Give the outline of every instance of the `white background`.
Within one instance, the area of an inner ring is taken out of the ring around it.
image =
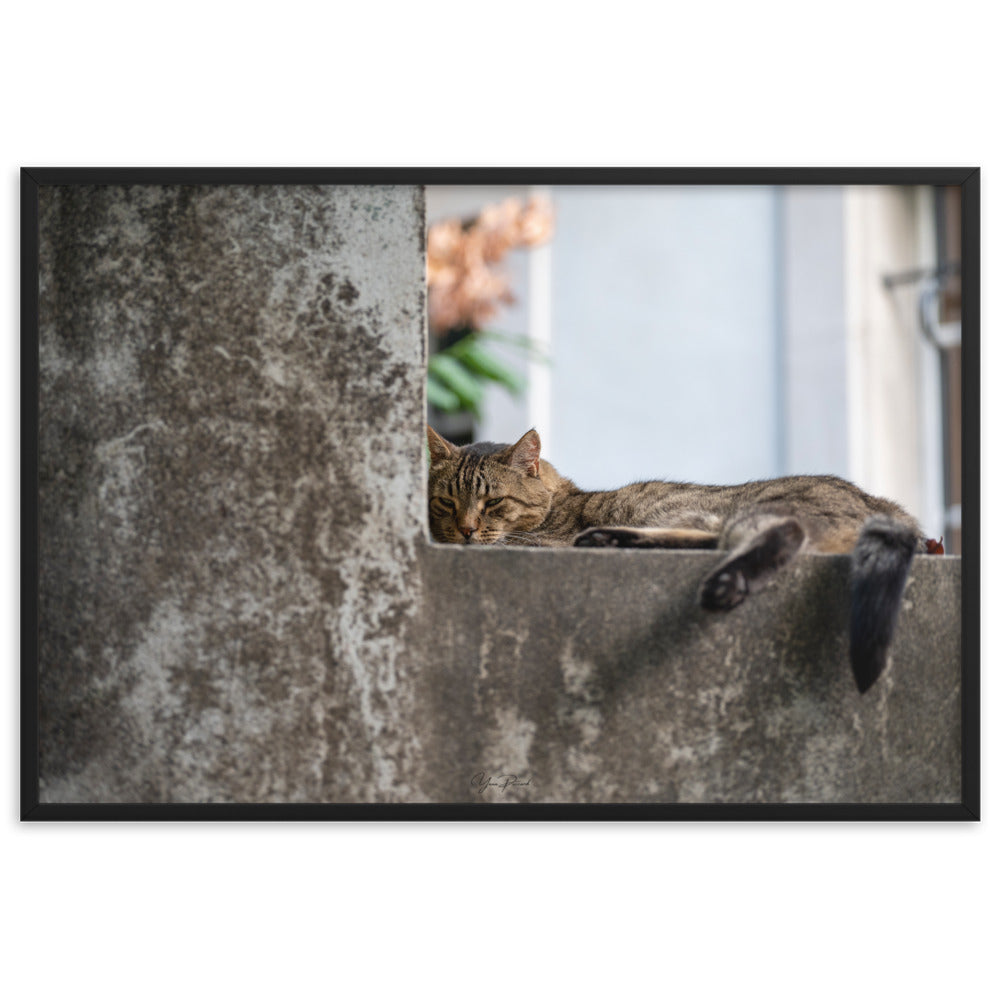
[[[812,8],[797,3],[577,6],[572,12],[519,2],[477,8],[464,3],[349,6],[304,4],[72,4],[56,2],[6,12],[0,54],[4,101],[2,198],[2,448],[3,722],[0,968],[5,989],[41,997],[364,996],[626,996],[630,995],[816,997],[991,995],[998,973],[996,766],[995,626],[984,647],[983,823],[975,825],[247,825],[18,825],[18,167],[24,165],[982,165],[984,214],[983,275],[994,270],[997,62],[985,4],[845,2]],[[995,402],[983,394],[985,516],[995,495]],[[983,379],[998,377],[988,279],[983,296]],[[987,625],[999,594],[988,559],[982,601]],[[982,550],[994,553],[997,532],[984,516]]]

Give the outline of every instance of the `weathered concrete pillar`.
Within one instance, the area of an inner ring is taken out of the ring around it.
[[[907,591],[891,667],[868,695],[853,689],[846,652],[846,558],[806,557],[782,581],[725,616],[697,608],[696,587],[716,557],[709,553],[459,549],[430,545],[425,534],[423,415],[424,291],[422,195],[415,187],[215,187],[43,188],[41,194],[40,754],[43,802],[960,802],[960,559],[918,556]]]
[[[418,188],[248,187],[41,188],[40,699],[42,801],[366,801],[420,797],[412,782],[422,739],[409,715],[417,658],[408,654],[410,626],[422,592],[416,548],[422,534],[421,447],[424,283],[422,193]]]

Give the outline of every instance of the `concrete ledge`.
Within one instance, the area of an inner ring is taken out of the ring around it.
[[[41,802],[958,802],[960,793],[960,560],[940,557],[916,559],[890,669],[865,698],[852,687],[846,652],[846,559],[806,557],[778,583],[726,616],[701,612],[693,594],[716,557],[710,553],[466,550],[430,545],[425,529],[423,201],[417,187],[210,187],[43,188],[40,194],[40,571],[39,750]]]
[[[712,553],[549,550],[455,550],[433,546],[421,554],[427,592],[448,596],[432,604],[433,633],[441,641],[427,650],[429,712],[438,724],[428,785],[436,799],[555,802],[958,802],[960,787],[960,558],[918,556],[910,577],[890,667],[873,690],[860,697],[850,675],[846,642],[848,558],[836,556],[805,556],[783,579],[727,614],[706,612],[696,605],[697,586],[720,557]],[[530,785],[488,786],[483,793],[462,784],[480,773],[530,778]]]

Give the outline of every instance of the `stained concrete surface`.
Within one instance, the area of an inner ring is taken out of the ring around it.
[[[728,613],[706,612],[697,603],[697,587],[719,558],[710,552],[452,550],[440,547],[424,552],[423,579],[427,588],[462,596],[433,606],[438,649],[426,664],[425,683],[437,685],[432,717],[451,724],[425,751],[435,762],[436,796],[461,795],[461,780],[475,774],[528,776],[529,785],[492,785],[476,795],[482,801],[707,802],[952,802],[960,800],[960,655],[957,622],[960,559],[918,556],[909,582],[890,669],[867,695],[858,695],[849,669],[846,637],[848,559],[834,556],[804,557],[775,585]]]
[[[725,616],[698,609],[695,588],[717,557],[709,553],[465,550],[432,545],[425,536],[423,490],[424,229],[422,192],[414,187],[213,187],[41,188],[39,767],[42,802],[956,802],[960,796],[960,559],[918,556],[911,576],[890,669],[864,698],[853,688],[846,653],[846,558],[805,558],[779,583]]]

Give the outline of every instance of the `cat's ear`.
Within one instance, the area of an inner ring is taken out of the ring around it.
[[[532,477],[539,477],[540,438],[536,430],[531,429],[513,445],[503,453],[503,461],[512,468],[516,469]]]
[[[458,448],[447,441],[439,435],[428,425],[427,428],[427,440],[432,464],[449,459],[458,453]]]

